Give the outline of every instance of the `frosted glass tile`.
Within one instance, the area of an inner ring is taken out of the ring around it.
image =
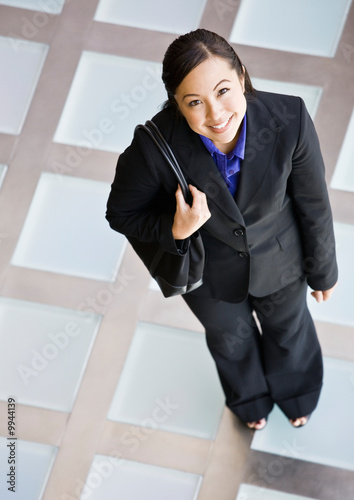
[[[121,152],[129,145],[132,139],[135,126],[139,123],[143,123],[157,113],[160,109],[167,96],[161,78],[161,64],[147,61],[90,52],[83,52],[54,138],[56,142],[71,144],[83,147],[116,152]]]
[[[291,0],[242,0],[229,40],[234,43],[278,50],[328,57],[334,57],[351,3],[351,0],[311,0],[299,0],[295,2]]]
[[[4,133],[18,135],[21,131],[37,85],[48,50],[48,46],[44,44],[14,39],[0,36],[0,58],[1,76],[0,99],[0,133]]]
[[[308,111],[312,118],[314,119],[322,94],[322,88],[314,86],[293,83],[256,78],[252,78],[252,83],[257,90],[296,96],[300,96],[304,101]]]
[[[110,184],[86,179],[57,175],[49,173],[42,173],[38,184],[21,234],[11,262],[13,265],[99,280],[114,281],[126,243],[125,237],[111,230],[105,218],[106,204],[110,189]]]
[[[3,182],[7,171],[7,166],[3,164],[0,164],[0,189],[1,187]]]
[[[204,334],[145,323],[139,323],[131,344],[124,368],[117,387],[108,416],[109,419],[128,423],[147,428],[146,432],[151,433],[151,429],[159,429],[209,439],[214,439],[224,406],[224,398],[214,363],[208,351]]]
[[[152,500],[196,500],[203,476],[161,467],[100,455],[95,455],[94,459],[81,495],[81,500],[85,500],[88,496],[91,500],[113,499],[135,500],[139,499]]]
[[[0,0],[0,5],[7,5],[13,7],[22,8],[32,10],[39,12],[44,12],[50,15],[55,14],[61,13],[65,0]],[[36,19],[29,19],[28,22],[35,25]],[[45,18],[41,17],[36,24],[44,22]]]
[[[330,184],[331,188],[347,191],[354,192],[354,171],[353,167],[354,159],[354,109],[351,118],[345,137],[331,182]]]
[[[353,304],[352,285],[354,278],[354,269],[352,264],[354,244],[354,226],[347,224],[336,222],[334,226],[336,238],[336,246],[339,271],[339,277],[338,284],[334,292],[329,301],[318,304],[310,294],[309,289],[308,304],[311,313],[314,319],[331,323],[349,326],[354,326],[354,311]]]
[[[290,494],[287,493],[250,485],[241,484],[236,500],[314,500],[306,497]]]
[[[70,412],[73,406],[92,347],[100,324],[101,316],[93,313],[91,308],[83,304],[81,308],[82,312],[30,302],[0,297],[0,378],[2,382],[0,388],[0,400],[6,400],[11,393],[16,396],[18,403],[61,411]]]
[[[17,440],[16,445],[16,451],[15,478],[16,486],[14,492],[8,490],[9,484],[6,484],[10,465],[7,464],[8,456],[8,451],[7,444],[10,442],[1,437],[0,442],[0,474],[2,478],[0,485],[0,496],[2,500],[11,500],[15,498],[19,500],[40,500],[42,496],[57,453],[57,448],[50,446],[21,440]]]
[[[291,458],[308,461],[354,471],[354,435],[348,429],[348,421],[354,413],[354,363],[326,358],[324,384],[318,407],[311,417],[307,425],[302,428],[294,429],[277,407],[273,409],[265,429],[255,433],[252,443],[251,448],[257,450]]]
[[[157,31],[180,34],[188,32],[198,27],[206,4],[206,0],[195,0],[191,3],[190,0],[179,0],[179,3],[172,0],[156,0],[153,2],[147,2],[143,0],[100,0],[94,19],[98,21]]]

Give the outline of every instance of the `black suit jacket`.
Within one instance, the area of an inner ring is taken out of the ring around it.
[[[206,253],[203,285],[192,293],[201,297],[210,297],[231,302],[243,301],[249,292],[255,296],[269,295],[305,275],[311,288],[318,290],[330,289],[338,281],[332,218],[324,175],[325,171],[318,140],[312,121],[301,98],[257,91],[254,96],[247,96],[247,129],[245,158],[242,162],[240,178],[235,200],[230,193],[217,167],[198,135],[191,130],[184,118],[176,116],[172,110],[166,109],[157,114],[153,119],[169,143],[188,181],[206,194],[211,217],[200,230]],[[108,203],[106,216],[112,228],[130,237],[147,242],[157,242],[165,251],[179,253],[171,231],[175,206],[176,181],[149,137],[140,132],[119,159]]]

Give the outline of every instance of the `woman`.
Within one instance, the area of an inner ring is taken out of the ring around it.
[[[201,234],[206,254],[203,285],[182,297],[205,328],[207,344],[216,364],[228,407],[252,429],[262,429],[274,404],[278,405],[295,428],[304,425],[317,404],[322,384],[322,356],[314,325],[306,305],[307,286],[318,303],[329,298],[337,281],[337,270],[332,218],[324,176],[324,167],[316,133],[303,101],[297,97],[254,91],[247,71],[232,48],[223,38],[209,31],[198,29],[175,40],[165,53],[162,77],[169,97],[163,109],[153,119],[170,145],[186,176],[193,198],[192,206],[186,205],[181,191],[156,148],[147,136],[136,138],[119,159],[106,214],[112,228],[142,242],[155,242],[166,251],[177,254],[188,252],[189,239],[197,230]]]

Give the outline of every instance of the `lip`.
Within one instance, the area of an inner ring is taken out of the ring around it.
[[[218,133],[219,134],[223,133],[229,129],[231,125],[233,117],[233,115],[231,115],[231,116],[227,121],[225,126],[221,128],[215,128],[215,126],[209,126],[209,127],[214,133]]]

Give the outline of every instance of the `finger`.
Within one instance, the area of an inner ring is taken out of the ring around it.
[[[193,198],[193,206],[196,201],[197,203],[198,196],[200,192],[199,191],[195,186],[191,185],[189,185],[189,188]]]
[[[177,208],[181,209],[185,208],[186,203],[184,198],[182,190],[180,185],[179,184],[175,194],[176,198]]]
[[[324,301],[329,300],[329,299],[331,296],[333,292],[333,289],[325,291],[323,293],[323,299]]]
[[[318,302],[326,301],[329,300],[336,286],[336,283],[332,288],[327,290],[321,291],[315,291],[311,292],[311,294],[317,301]]]
[[[206,194],[200,191],[193,185],[189,185],[190,190],[193,198],[191,209],[191,213],[196,217],[203,223],[207,221],[211,217],[211,213],[209,209]]]
[[[313,291],[312,293],[311,291],[311,295],[315,298],[318,303],[321,303],[323,300],[323,293],[320,291]]]
[[[197,211],[202,212],[205,207],[207,207],[207,203],[205,194],[197,189],[194,185],[189,185],[190,190],[193,198],[192,208]]]

